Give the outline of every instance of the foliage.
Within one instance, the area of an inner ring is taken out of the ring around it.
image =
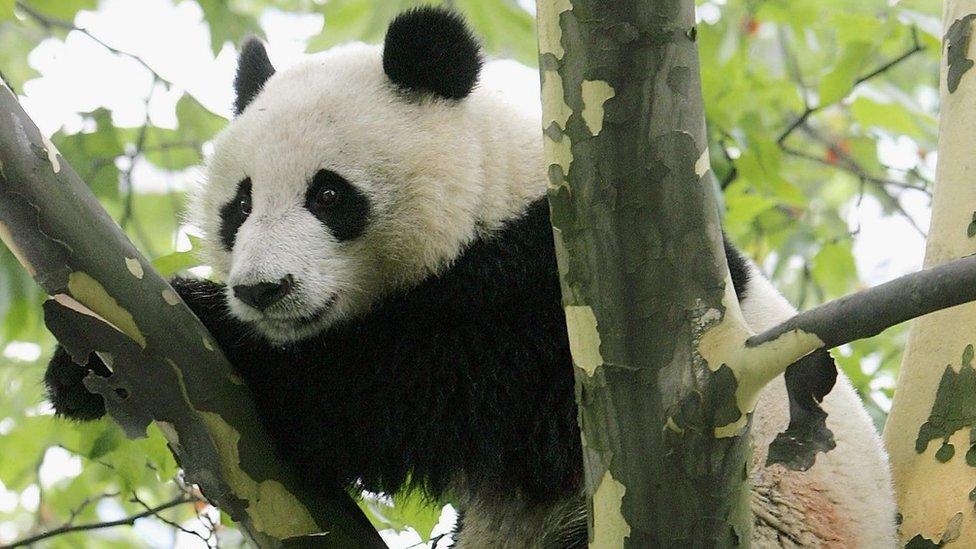
[[[903,217],[908,203],[925,205],[933,174],[937,110],[936,69],[940,48],[939,2],[932,0],[715,0],[699,2],[699,40],[713,169],[724,191],[725,224],[732,238],[758,260],[792,301],[808,307],[868,284],[857,263],[860,212],[865,205],[877,204],[886,216]],[[149,506],[167,501],[181,491],[173,480],[176,467],[157,433],[135,443],[123,441],[115,427],[103,421],[85,426],[52,420],[39,383],[54,340],[43,329],[40,305],[44,298],[8,251],[0,248],[0,388],[6,397],[0,400],[0,544],[73,520],[80,524],[145,510],[131,498],[134,492]],[[0,70],[9,85],[29,101],[32,81],[47,72],[34,57],[46,45],[74,37],[92,41],[120,63],[141,64],[154,83],[152,95],[175,95],[171,125],[146,114],[140,124],[122,124],[109,102],[67,119],[52,139],[134,241],[166,273],[182,272],[198,263],[184,243],[176,252],[183,196],[206,147],[225,121],[187,91],[195,85],[149,59],[138,57],[92,30],[79,29],[89,10],[111,11],[121,3],[107,0],[0,0]],[[248,34],[266,35],[267,17],[283,13],[317,15],[323,27],[306,41],[307,52],[319,51],[346,40],[380,41],[389,18],[420,0],[377,2],[366,0],[154,0],[197,9],[210,39],[201,57],[219,54]],[[456,0],[445,2],[466,13],[491,54],[535,65],[535,19],[514,0]],[[880,424],[904,345],[904,329],[894,329],[878,338],[846,346],[835,354]],[[363,503],[380,527],[398,529],[411,526],[427,537],[438,514],[415,495],[392,501],[367,498]],[[144,529],[122,528],[56,538],[50,546],[139,546]],[[160,514],[170,521],[207,529],[196,517],[200,505],[182,505]],[[67,474],[46,478],[44,465],[60,460],[81,465]],[[233,540],[232,525],[209,526]],[[108,500],[81,505],[89,498],[117,493]],[[161,180],[182,182],[167,191],[159,189]]]

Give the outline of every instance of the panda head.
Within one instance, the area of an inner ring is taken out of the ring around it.
[[[523,209],[525,194],[539,194],[518,188],[511,182],[538,168],[516,158],[527,147],[535,157],[535,131],[513,130],[517,119],[495,91],[483,91],[478,84],[482,61],[478,44],[458,14],[437,8],[419,8],[401,14],[390,24],[383,46],[345,45],[311,57],[296,66],[276,72],[259,40],[250,40],[242,47],[235,84],[237,116],[216,139],[214,152],[208,162],[206,180],[191,200],[191,218],[204,232],[203,256],[217,279],[226,282],[229,312],[276,344],[311,337],[336,322],[361,314],[379,299],[445,268],[470,241]]]

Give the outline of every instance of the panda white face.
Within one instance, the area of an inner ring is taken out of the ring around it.
[[[285,343],[309,337],[346,318],[362,314],[379,299],[445,268],[470,241],[520,212],[531,198],[544,193],[543,172],[539,164],[538,119],[528,119],[492,89],[474,90],[481,64],[478,48],[458,16],[441,10],[420,8],[400,16],[390,27],[384,48],[356,44],[336,48],[276,74],[259,42],[249,42],[242,51],[236,86],[239,115],[216,140],[205,183],[191,202],[191,213],[205,236],[204,256],[217,278],[226,282],[229,311],[272,342]],[[452,53],[438,56],[436,47]]]

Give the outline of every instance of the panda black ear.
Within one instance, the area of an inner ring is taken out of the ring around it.
[[[235,115],[241,114],[248,105],[259,93],[268,79],[274,74],[275,70],[269,59],[263,43],[255,37],[249,37],[244,42],[240,51],[234,85],[236,96],[234,107]]]
[[[423,92],[431,92],[447,99],[461,99],[469,95],[477,83],[482,63],[482,57],[479,44],[460,15],[454,11],[429,6],[410,9],[396,17],[389,26],[384,43],[383,68],[390,80],[402,89]]]

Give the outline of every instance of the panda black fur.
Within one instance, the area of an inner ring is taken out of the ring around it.
[[[388,31],[385,50],[359,45],[338,47],[278,74],[258,41],[244,46],[236,81],[238,117],[217,140],[207,182],[193,201],[194,217],[205,233],[206,255],[222,283],[176,278],[172,285],[206,325],[252,391],[268,430],[281,450],[311,483],[342,483],[371,491],[393,493],[410,484],[434,498],[456,501],[462,516],[456,541],[460,547],[586,547],[586,523],[582,495],[582,466],[570,357],[547,206],[537,114],[512,108],[503,89],[483,80],[480,50],[459,15],[427,7],[401,14]],[[754,545],[893,546],[894,508],[884,455],[870,421],[842,375],[824,402],[838,446],[804,474],[764,465],[765,449],[790,418],[783,378],[766,389],[754,415]],[[751,264],[726,243],[726,255],[746,319],[757,332],[793,314],[793,310]],[[58,414],[87,420],[105,413],[99,397],[85,393],[80,381],[87,370],[58,350],[45,377]],[[812,360],[832,373],[833,361],[823,352]],[[104,376],[108,371],[93,358],[87,367]]]

